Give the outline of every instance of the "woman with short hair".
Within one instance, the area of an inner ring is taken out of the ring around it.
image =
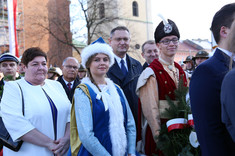
[[[46,79],[47,71],[47,55],[39,48],[28,48],[23,54],[22,60],[25,77],[19,80],[9,82],[5,84],[1,105],[2,117],[5,125],[13,140],[13,141],[22,140],[24,141],[19,151],[15,152],[5,147],[2,149],[5,156],[42,156],[65,155],[69,147],[70,133],[70,103],[64,90],[60,83],[56,81]],[[24,100],[24,116],[22,113],[22,97]],[[20,87],[22,89],[21,93]]]

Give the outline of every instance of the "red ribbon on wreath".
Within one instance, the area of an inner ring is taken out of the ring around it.
[[[171,130],[178,129],[182,129],[186,127],[187,127],[188,123],[187,125],[187,119],[183,118],[174,118],[176,119],[172,119],[168,121],[167,120],[166,126],[167,124],[168,132],[170,132]]]
[[[192,114],[188,114],[188,123],[192,128],[194,126],[193,115]]]
[[[168,128],[168,132],[169,132],[175,129],[182,129],[188,126],[189,126],[193,127],[194,125],[193,117],[192,114],[189,114],[188,116],[188,120],[184,118],[178,118],[172,119],[166,122],[167,128]]]

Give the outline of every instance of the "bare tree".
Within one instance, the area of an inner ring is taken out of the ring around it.
[[[113,22],[118,19],[119,19],[117,12],[117,6],[116,1],[106,0],[77,0],[79,5],[79,8],[81,8],[81,13],[78,17],[83,18],[81,19],[85,21],[85,26],[87,30],[86,33],[86,35],[83,34],[82,36],[86,36],[87,38],[87,44],[90,44],[92,41],[94,37],[102,36],[107,37],[107,29],[109,25],[109,23]]]
[[[72,56],[72,48],[76,50],[79,54],[79,50],[76,45],[73,44],[72,35],[70,29],[70,24],[69,7],[70,1],[51,0],[47,2],[49,3],[44,3],[40,0],[30,1],[26,6],[24,10],[24,26],[25,38],[26,42],[25,43],[25,49],[34,46],[38,46],[46,52],[48,56],[49,64],[54,65],[61,66],[63,59],[69,56]]]

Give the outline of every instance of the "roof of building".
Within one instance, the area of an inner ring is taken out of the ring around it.
[[[77,47],[83,48],[87,46],[87,44],[83,42],[79,41],[75,39],[74,40],[73,38],[72,43]]]
[[[212,49],[212,45],[210,41],[207,39],[201,40],[203,39],[192,39],[191,41],[196,44],[200,46],[205,50],[211,50]]]

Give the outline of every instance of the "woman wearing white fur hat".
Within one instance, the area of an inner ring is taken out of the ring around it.
[[[104,42],[102,38],[99,39],[84,49],[81,54],[82,64],[88,70],[88,76],[82,80],[80,85],[76,88],[74,96],[71,114],[71,155],[74,156],[78,155],[85,156],[107,156],[112,155],[114,156],[135,155],[136,131],[135,123],[127,101],[123,91],[108,78],[106,78],[106,74],[114,62],[114,56],[111,47]]]

